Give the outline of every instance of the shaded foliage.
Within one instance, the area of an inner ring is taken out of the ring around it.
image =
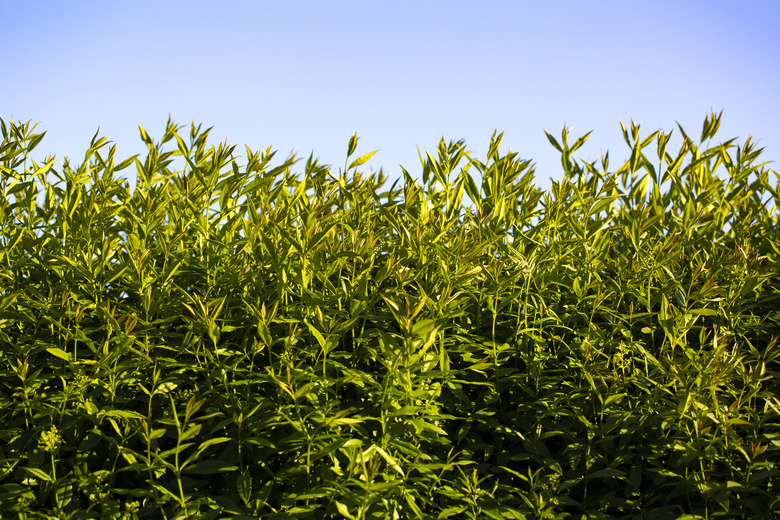
[[[493,134],[485,163],[469,155],[462,141],[445,143],[422,158],[419,179],[406,172],[390,187],[383,172],[359,172],[372,153],[353,159],[358,137],[351,138],[343,171],[293,157],[276,164],[271,149],[239,156],[232,145],[207,146],[209,131],[193,125],[188,133],[169,120],[160,143],[140,129],[148,154],[115,162],[115,147],[96,135],[80,166],[35,163],[27,157],[43,138],[26,124],[2,122],[0,233],[0,514],[23,518],[760,518],[780,513],[778,386],[778,175],[765,167],[753,142],[712,144],[721,116],[711,113],[697,144],[683,132],[679,151],[667,151],[670,135],[660,131],[641,138],[638,126],[622,127],[631,158],[612,172],[607,157],[590,164],[571,158],[587,137],[547,136],[562,158],[563,177],[544,192],[534,185],[534,164],[513,153],[499,154],[501,135]],[[134,190],[116,172],[134,166],[138,183]]]

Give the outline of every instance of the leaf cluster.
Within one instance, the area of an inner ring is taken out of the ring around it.
[[[275,151],[208,145],[208,131],[194,125],[187,132],[169,120],[158,143],[141,127],[147,154],[115,161],[116,148],[96,134],[79,166],[28,159],[43,137],[27,124],[1,121],[0,174],[0,515],[24,518],[495,518],[761,518],[780,514],[778,363],[780,258],[778,174],[767,168],[752,140],[712,144],[721,114],[709,115],[698,143],[679,128],[683,143],[677,152],[669,150],[670,132],[640,136],[639,126],[622,127],[631,158],[611,171],[608,156],[589,164],[571,156],[589,137],[547,136],[562,157],[563,176],[546,191],[535,186],[535,164],[515,153],[500,154],[501,135],[493,134],[485,162],[472,156],[462,141],[444,143],[420,158],[421,176],[406,172],[391,185],[384,173],[359,171],[374,153],[354,157],[359,139],[351,136],[344,171],[292,156],[275,163]],[[137,174],[134,190],[116,173],[131,166]]]

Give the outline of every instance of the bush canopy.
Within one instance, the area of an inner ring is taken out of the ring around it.
[[[499,154],[502,134],[493,134],[485,162],[468,153],[464,141],[444,143],[422,156],[418,177],[406,171],[391,185],[383,172],[361,172],[372,153],[357,156],[357,135],[351,137],[343,170],[291,157],[274,163],[275,151],[207,144],[209,131],[193,124],[188,133],[169,119],[159,143],[140,128],[147,155],[115,160],[116,147],[96,134],[79,166],[28,158],[43,137],[27,124],[2,122],[0,197],[0,514],[4,518],[255,518],[282,519],[761,518],[780,514],[778,363],[780,264],[778,174],[766,167],[754,142],[714,141],[721,114],[707,116],[698,143],[679,128],[681,148],[669,151],[670,131],[641,136],[639,126],[622,127],[631,158],[611,170],[608,155],[590,164],[572,157],[589,136],[546,135],[561,155],[562,176],[545,191],[534,185],[535,164],[515,153]],[[134,190],[116,172],[133,167],[137,181]]]

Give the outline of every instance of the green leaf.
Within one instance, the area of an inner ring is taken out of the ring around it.
[[[38,468],[27,467],[20,468],[29,474],[34,477],[48,482],[53,482],[53,479],[49,475]]]
[[[376,151],[370,152],[361,156],[356,159],[349,165],[348,170],[350,170],[365,163],[374,155],[379,151],[377,149]]]
[[[270,331],[267,325],[262,319],[258,319],[257,324],[257,331],[260,338],[266,346],[270,346],[272,342],[272,338],[270,334]]]
[[[605,468],[586,475],[587,479],[597,478],[622,477],[626,476],[626,473],[620,470],[613,468]]]
[[[145,419],[145,416],[137,412],[126,410],[110,410],[106,411],[101,411],[99,415],[106,417],[113,417],[125,419]]]
[[[715,310],[707,308],[702,308],[698,309],[692,309],[688,311],[689,313],[698,315],[713,316],[717,316],[718,312]]]
[[[306,323],[310,331],[315,338],[322,349],[327,352],[328,350],[328,341],[324,337],[320,331],[313,325],[309,323]]]
[[[44,132],[40,134],[33,135],[28,143],[27,147],[27,151],[28,153],[33,151],[38,145],[43,138],[45,136],[46,132]]]
[[[369,450],[373,449],[375,451],[396,471],[403,477],[405,478],[405,474],[395,458],[390,455],[382,448],[374,444]]]
[[[204,451],[211,446],[220,444],[231,441],[232,439],[228,437],[218,437],[216,438],[212,438],[205,441],[200,444],[198,448],[199,453]]]
[[[139,130],[141,137],[141,139],[148,145],[146,146],[151,146],[153,142],[152,141],[148,134],[145,130],[141,125],[138,125]]]
[[[338,512],[344,517],[350,520],[356,520],[356,517],[350,514],[348,509],[346,505],[336,500],[335,502]]]
[[[498,154],[498,150],[504,135],[503,132],[497,134],[497,131],[494,131],[492,136],[490,142],[488,153],[488,158],[490,159],[497,160],[499,156]]]
[[[462,177],[465,181],[465,190],[472,202],[476,204],[479,209],[481,201],[481,197],[479,188],[477,184],[471,175],[464,169],[461,174]]]
[[[610,196],[599,200],[592,206],[590,211],[590,215],[598,215],[602,211],[608,208],[612,207],[617,196]]]
[[[176,455],[181,453],[188,449],[189,447],[194,445],[194,443],[183,443],[177,445],[171,449],[162,452],[158,454],[154,453],[152,454],[157,460],[162,461]],[[183,463],[181,467],[188,464],[192,460],[188,460]],[[172,469],[176,467],[169,463],[166,464]],[[193,460],[197,454],[192,454],[194,455],[189,458]]]
[[[563,153],[563,149],[554,137],[549,133],[546,130],[544,131],[549,141],[559,152]]]
[[[73,485],[71,480],[67,478],[58,480],[57,484],[56,495],[57,502],[60,507],[66,507],[73,499]]]
[[[183,442],[192,438],[196,437],[202,428],[202,424],[196,423],[188,426],[186,430],[183,432],[179,438],[179,442]]]
[[[437,517],[438,520],[449,518],[455,515],[458,515],[467,510],[467,506],[451,506],[442,510]]]
[[[183,504],[178,496],[170,491],[165,487],[161,485],[151,481],[150,486],[162,494],[164,498],[161,502],[164,503],[170,500],[173,500],[179,504],[182,508],[186,505]]]
[[[183,258],[168,268],[167,272],[163,275],[162,285],[164,285],[174,276],[181,266],[186,259]]]
[[[222,460],[212,459],[206,459],[208,460],[199,461],[185,469],[185,472],[191,474],[210,475],[219,473],[235,471],[238,467]]]
[[[677,303],[680,307],[684,309],[687,308],[687,299],[685,295],[679,287],[675,292],[675,299]]]
[[[348,148],[347,158],[349,158],[354,152],[356,148],[358,140],[358,136],[354,132],[349,141]]]
[[[88,414],[93,415],[97,413],[98,413],[99,409],[97,407],[91,400],[87,400],[80,405],[86,410]]]
[[[153,395],[158,394],[166,394],[178,387],[178,383],[170,382],[166,382],[159,384],[155,390],[154,389]]]
[[[325,456],[339,449],[344,445],[347,440],[345,439],[339,439],[332,442],[315,453],[311,458],[312,462],[316,461]]]
[[[69,362],[72,361],[72,355],[66,352],[59,348],[55,347],[51,347],[46,349],[46,351],[56,357],[64,360]]]
[[[576,140],[570,148],[570,153],[573,152],[581,147],[587,140],[590,135],[591,135],[592,131],[590,131]]]
[[[244,470],[237,478],[236,487],[240,497],[244,503],[244,505],[250,505],[250,501],[252,497],[252,479],[251,474],[248,470]]]

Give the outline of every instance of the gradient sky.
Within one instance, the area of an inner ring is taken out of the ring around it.
[[[256,150],[274,146],[279,161],[292,150],[305,158],[312,151],[324,163],[343,168],[348,140],[353,131],[360,136],[357,154],[380,149],[367,166],[399,175],[399,163],[416,176],[420,172],[417,149],[434,151],[441,137],[448,141],[465,138],[469,149],[483,160],[493,129],[505,132],[502,148],[535,160],[540,186],[561,175],[559,155],[547,142],[543,129],[557,136],[565,123],[577,136],[595,130],[575,157],[591,161],[609,149],[613,165],[629,156],[618,122],[641,121],[644,136],[660,127],[670,131],[678,121],[692,137],[699,137],[703,120],[711,109],[724,112],[718,141],[753,136],[765,147],[765,160],[780,159],[780,30],[780,1],[746,1],[431,1],[357,2],[335,1],[193,1],[73,2],[25,0],[1,2],[4,77],[0,84],[0,118],[35,122],[48,133],[36,151],[79,162],[96,130],[116,143],[120,158],[144,151],[138,124],[159,140],[169,114],[179,124],[213,126],[211,143],[223,141]],[[131,167],[120,174],[134,179]]]

